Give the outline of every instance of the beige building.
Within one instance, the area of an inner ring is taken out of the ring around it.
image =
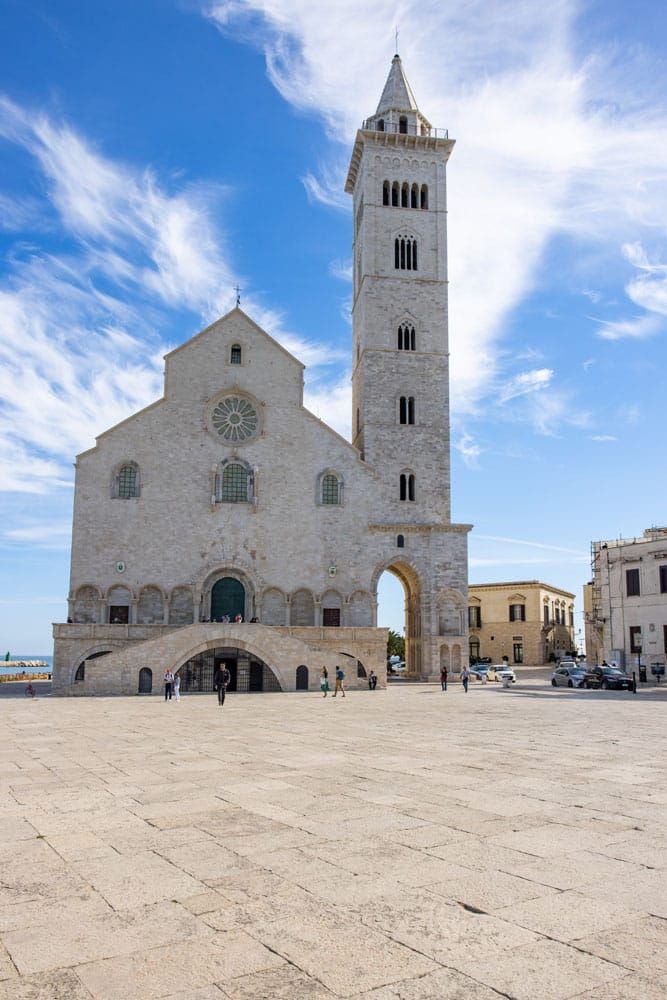
[[[640,662],[650,668],[654,665],[665,666],[667,649],[667,527],[653,527],[645,530],[641,537],[592,542],[592,580],[584,589],[584,603],[587,658],[591,662],[614,661],[627,670],[636,669]]]
[[[481,657],[490,657],[495,664],[507,657],[510,664],[547,664],[553,657],[560,658],[564,653],[575,651],[574,608],[574,595],[539,581],[511,582],[470,585],[468,605],[469,653],[471,660]]]
[[[303,365],[237,308],[165,357],[164,397],[98,437],[95,447],[77,457],[68,622],[55,624],[54,688],[57,693],[130,693],[157,689],[165,667],[181,670],[183,690],[210,690],[216,664],[226,662],[236,691],[316,688],[321,667],[345,663],[348,683],[363,683],[370,669],[385,677],[386,630],[377,629],[377,586],[387,569],[402,581],[406,599],[406,661],[414,677],[435,677],[443,663],[457,672],[467,652],[467,525],[453,524],[450,517],[449,364],[447,306],[446,165],[455,142],[432,127],[419,110],[396,55],[377,110],[357,132],[345,189],[353,196],[354,253],[352,374],[353,392],[353,441],[347,441],[303,407]]]

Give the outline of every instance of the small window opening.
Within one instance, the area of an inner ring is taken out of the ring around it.
[[[409,204],[409,191],[407,183],[403,183],[401,191],[401,207],[407,208]]]
[[[405,544],[404,537],[401,533],[397,536],[397,540],[396,543],[398,548],[404,548]]]
[[[420,205],[421,209],[428,209],[428,189],[427,185],[422,185],[420,195]]]
[[[418,186],[415,184],[413,184],[411,190],[411,209],[417,209],[418,205]]]
[[[340,486],[338,478],[332,474],[326,474],[322,480],[322,504],[337,505],[340,503]]]
[[[399,119],[399,132],[402,134],[407,134],[408,130],[408,121],[406,116],[401,116]]]
[[[138,496],[137,483],[137,471],[133,466],[127,465],[121,468],[118,475],[118,498],[130,498]]]
[[[394,181],[392,185],[391,194],[391,202],[393,207],[398,207],[399,203],[399,187],[398,182]]]
[[[390,202],[390,186],[388,181],[384,181],[383,186],[383,205],[388,206]]]
[[[240,345],[236,344],[231,346],[230,363],[232,364],[236,364],[240,365],[242,362],[242,349]]]
[[[244,466],[237,463],[230,463],[224,468],[222,476],[221,495],[222,502],[248,502],[248,475]]]
[[[377,130],[381,132],[384,132],[385,128],[385,124],[383,119],[379,119],[377,123]]]

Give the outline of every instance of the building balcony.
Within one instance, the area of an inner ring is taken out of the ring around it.
[[[399,134],[429,138],[444,139],[448,139],[448,129],[438,128],[423,125],[391,123],[385,120],[382,127],[379,127],[379,121],[369,119],[362,122],[362,130],[393,135]]]

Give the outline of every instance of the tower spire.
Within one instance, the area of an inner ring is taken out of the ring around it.
[[[399,54],[395,54],[392,61],[388,77],[376,111],[376,116],[390,111],[419,112],[418,105],[404,71]],[[396,40],[398,35],[397,31]]]

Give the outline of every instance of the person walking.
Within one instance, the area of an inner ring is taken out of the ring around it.
[[[173,685],[173,690],[175,699],[178,703],[180,700],[180,688],[181,680],[180,673],[181,672],[177,671],[174,676]]]
[[[368,677],[368,682],[369,690],[374,691],[377,685],[377,676],[372,669]]]
[[[461,675],[461,679],[464,689],[464,690],[467,695],[470,675],[468,668],[464,667]]]
[[[218,697],[218,702],[219,706],[224,705],[227,687],[231,679],[231,676],[224,662],[220,664],[215,673],[214,680],[214,686],[217,691]]]
[[[448,672],[447,667],[443,665],[440,672],[441,690],[443,691],[447,691]]]
[[[164,675],[164,689],[165,701],[172,699],[172,686],[173,688],[174,675],[170,668],[167,668]]]
[[[324,668],[323,666],[320,678],[320,688],[323,694],[323,697],[326,697],[329,690],[328,672],[325,666]]]
[[[342,694],[342,697],[345,698],[345,692],[343,683],[345,675],[340,666],[336,667],[336,677],[335,690],[333,696],[335,698],[339,690]]]

